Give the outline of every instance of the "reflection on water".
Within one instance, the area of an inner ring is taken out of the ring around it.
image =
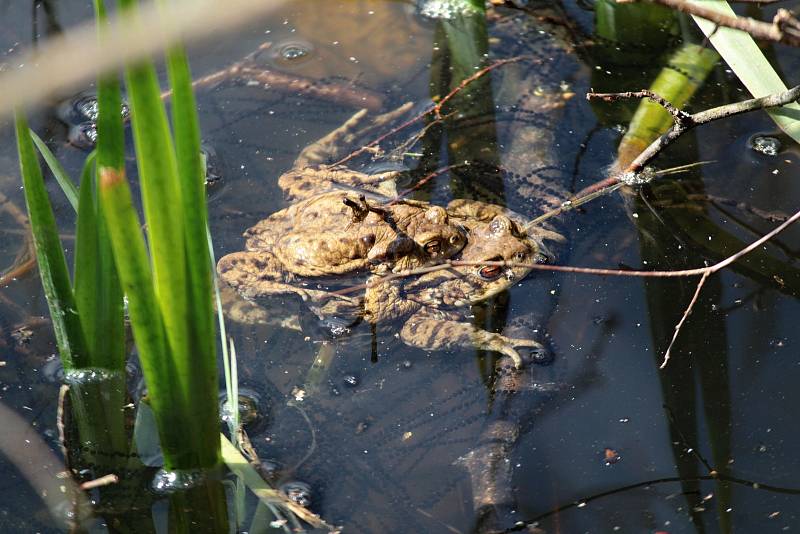
[[[426,352],[404,346],[392,330],[356,325],[349,334],[331,341],[319,327],[297,332],[309,314],[298,304],[299,323],[234,325],[241,380],[268,409],[252,430],[252,442],[274,482],[291,487],[328,521],[356,532],[438,532],[513,527],[516,521],[538,518],[544,531],[627,531],[710,532],[796,526],[797,496],[768,487],[795,487],[799,475],[794,418],[798,305],[797,230],[791,230],[766,249],[709,280],[677,343],[669,368],[657,371],[674,326],[694,290],[696,280],[642,280],[535,273],[497,298],[470,310],[472,324],[507,333],[536,331],[556,355],[552,364],[531,366],[518,376],[491,355],[468,350]],[[540,11],[528,20],[519,11],[492,10],[485,42],[491,59],[530,54],[535,59],[497,69],[462,102],[452,102],[454,116],[442,125],[429,123],[422,140],[399,162],[416,179],[448,164],[459,166],[429,181],[416,195],[440,204],[456,197],[489,198],[527,216],[538,214],[567,190],[578,190],[602,177],[619,138],[618,117],[596,114],[581,97],[599,70],[626,89],[642,89],[648,80],[564,49],[563,43],[579,44],[576,29],[591,27],[591,16],[569,0],[562,2],[571,24],[558,25],[562,10]],[[701,170],[590,203],[554,224],[571,238],[558,260],[577,265],[671,269],[698,266],[725,256],[775,225],[764,213],[793,212],[799,192],[792,179],[799,155],[788,140],[770,143],[772,126],[764,115],[752,115],[710,125],[676,144],[658,163],[661,168],[703,159],[719,161]],[[291,2],[278,17],[193,51],[193,69],[198,77],[222,69],[269,41],[273,45],[256,58],[263,67],[345,88],[388,111],[407,101],[423,104],[457,86],[459,59],[452,54],[454,28],[416,14],[413,2]],[[276,182],[302,149],[353,114],[353,106],[258,83],[224,83],[200,92],[201,121],[215,180],[209,187],[210,215],[217,257],[242,248],[241,231],[286,205]],[[52,448],[58,451],[55,418],[58,379],[49,362],[55,349],[36,272],[24,269],[0,294],[0,401],[24,415]],[[29,4],[0,1],[0,50],[87,18],[89,5],[65,1],[36,3],[36,25]],[[0,269],[20,260],[22,202],[10,124],[0,126]],[[34,489],[29,489],[9,462],[2,461],[0,529],[53,529]],[[70,134],[54,103],[37,114],[34,126],[73,174],[85,153],[69,144]],[[740,98],[736,83],[720,71],[695,102],[698,109],[725,101],[724,93]],[[64,235],[72,233],[72,210],[55,186],[49,185]],[[710,480],[703,459],[718,473],[762,483],[762,488]],[[284,318],[294,301],[268,306],[266,318]],[[798,64],[791,50],[779,57],[786,72]],[[649,480],[655,482],[598,498],[593,496]],[[330,361],[326,373],[311,367],[316,358]]]

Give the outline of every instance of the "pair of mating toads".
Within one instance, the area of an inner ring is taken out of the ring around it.
[[[524,366],[526,356],[545,350],[537,340],[512,338],[477,328],[465,319],[471,305],[489,298],[524,278],[532,268],[524,266],[553,260],[545,241],[564,240],[558,233],[540,228],[527,230],[524,218],[498,205],[473,200],[455,199],[444,208],[424,201],[402,199],[396,192],[397,171],[369,175],[346,167],[321,164],[337,157],[341,141],[353,139],[367,112],[361,111],[339,128],[301,152],[292,169],[280,177],[278,184],[292,204],[256,224],[245,232],[247,250],[223,256],[217,266],[220,278],[248,300],[291,294],[299,295],[320,319],[347,324],[361,320],[380,326],[402,322],[399,337],[406,344],[427,350],[467,347],[500,352],[511,357],[518,368]],[[385,276],[443,263],[447,260],[460,260],[466,264],[399,277]],[[407,109],[406,105],[395,112],[379,117],[373,125],[382,125]],[[361,282],[363,287],[356,293],[345,289]],[[513,266],[490,264],[501,261],[513,262]]]

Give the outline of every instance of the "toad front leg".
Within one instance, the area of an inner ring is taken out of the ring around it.
[[[433,311],[422,309],[410,317],[404,325],[400,333],[401,340],[409,345],[427,350],[441,350],[459,347],[480,349],[500,352],[512,358],[517,368],[523,367],[524,361],[517,348],[527,347],[539,351],[547,349],[536,340],[511,338],[477,328],[471,324],[458,321],[459,315],[438,310]]]

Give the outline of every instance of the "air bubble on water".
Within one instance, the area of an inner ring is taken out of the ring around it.
[[[47,381],[55,383],[62,383],[64,379],[64,369],[61,361],[59,357],[54,357],[46,361],[41,370],[44,377]]]
[[[87,120],[92,122],[96,122],[98,117],[98,101],[96,97],[92,96],[92,97],[81,98],[76,102],[75,107],[76,111]]]
[[[648,183],[654,179],[656,175],[655,169],[648,166],[637,172],[628,172],[624,173],[619,177],[619,181],[627,185],[642,185]]]
[[[293,40],[288,42],[281,43],[274,48],[275,51],[271,54],[276,61],[285,65],[291,65],[303,62],[312,57],[313,47],[309,42]]]
[[[748,143],[750,148],[755,151],[768,156],[777,156],[782,147],[781,143],[777,138],[763,135],[756,135],[751,137]]]
[[[343,381],[344,385],[352,388],[358,386],[360,382],[357,376],[353,374],[348,374],[343,377]]]
[[[398,364],[397,367],[398,370],[408,370],[412,368],[413,364],[410,360],[404,360]]]
[[[88,384],[94,384],[109,381],[115,378],[122,377],[122,373],[107,370],[102,368],[82,368],[69,370],[64,373],[64,382],[69,385],[74,386],[78,386]]]
[[[299,59],[306,56],[309,52],[305,47],[294,44],[290,44],[283,47],[280,52],[282,58],[288,60],[292,60]]]
[[[312,502],[312,490],[309,484],[299,481],[289,481],[280,486],[280,490],[292,501],[301,506],[308,508]]]
[[[161,469],[155,475],[150,486],[154,492],[159,495],[167,495],[179,491],[187,490],[202,484],[206,479],[206,473],[202,470],[171,470]]]
[[[466,15],[470,13],[469,3],[459,0],[419,0],[417,3],[417,14],[427,19],[440,20],[451,20],[460,15]]]

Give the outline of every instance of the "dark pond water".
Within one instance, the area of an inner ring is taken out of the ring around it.
[[[239,352],[241,386],[256,390],[268,406],[265,425],[251,436],[259,455],[281,466],[280,479],[306,481],[313,490],[311,509],[349,532],[480,532],[494,516],[494,527],[512,528],[517,521],[535,521],[542,532],[777,532],[800,527],[800,460],[795,410],[800,403],[799,267],[800,230],[790,229],[757,255],[711,277],[683,329],[665,371],[658,368],[674,328],[695,289],[696,279],[656,280],[565,274],[535,274],[467,314],[475,324],[494,331],[534,315],[541,320],[556,353],[553,364],[528,369],[524,389],[513,394],[492,391],[494,354],[466,349],[431,353],[403,346],[395,337],[399,324],[373,332],[364,324],[327,345],[334,354],[327,374],[315,383],[308,374],[327,336],[319,328],[300,332],[286,326],[229,324]],[[199,77],[230,65],[269,40],[273,46],[258,56],[259,65],[330,88],[333,98],[287,91],[277,83],[226,83],[198,92],[204,140],[215,152],[218,181],[208,187],[211,228],[217,257],[243,248],[242,230],[286,205],[276,181],[303,148],[339,125],[365,101],[379,113],[409,101],[423,105],[438,91],[447,44],[436,22],[420,16],[413,2],[314,2],[289,2],[270,19],[191,51],[193,72]],[[516,10],[494,10],[489,28],[492,59],[531,53],[537,60],[501,68],[491,74],[493,101],[474,104],[488,113],[449,131],[434,128],[410,152],[420,152],[429,170],[455,163],[466,151],[449,148],[442,135],[465,141],[470,161],[498,164],[509,173],[446,172],[421,189],[417,197],[444,203],[457,195],[474,195],[474,183],[482,180],[504,195],[509,206],[530,217],[532,202],[516,193],[511,173],[526,174],[536,165],[552,165],[548,175],[573,193],[604,177],[630,114],[627,105],[591,106],[582,96],[589,90],[635,90],[648,86],[658,60],[657,53],[641,67],[620,67],[590,45],[594,16],[584,3],[566,0],[547,10],[531,4],[532,16]],[[683,138],[656,162],[660,168],[712,159],[713,163],[626,193],[603,197],[560,219],[570,239],[560,262],[583,266],[664,269],[695,267],[724,258],[776,225],[753,212],[794,213],[799,195],[796,146],[783,136],[776,156],[750,149],[753,135],[775,135],[775,127],[764,113],[710,124]],[[37,273],[28,270],[0,291],[0,401],[21,415],[58,455],[56,420],[58,381],[55,348]],[[31,2],[0,0],[0,65],[13,65],[12,50],[90,17],[89,1]],[[13,264],[24,239],[13,211],[24,207],[11,124],[3,121],[0,134],[0,269]],[[0,531],[53,531],[39,496],[12,462],[0,458]],[[504,496],[494,515],[474,510],[475,496],[490,495],[485,478],[471,478],[466,465],[494,442],[485,433],[500,421],[519,432],[497,463],[497,495]],[[74,175],[86,153],[68,144],[70,133],[51,104],[36,112],[31,123]],[[730,72],[720,65],[691,104],[695,110],[747,97]],[[71,209],[53,182],[50,189],[68,250],[74,225]],[[789,78],[799,64],[796,50],[765,48]],[[265,307],[272,320],[307,312],[287,301]],[[561,91],[563,105],[547,111],[536,107],[536,95]],[[521,145],[519,131],[537,132],[532,146]],[[304,400],[288,405],[294,387],[307,391]],[[710,468],[735,481],[709,480]],[[496,130],[496,140],[485,137],[487,121]]]

